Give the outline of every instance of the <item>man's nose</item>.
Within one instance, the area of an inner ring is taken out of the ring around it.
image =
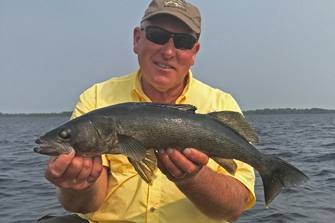
[[[174,56],[175,56],[175,52],[176,48],[175,48],[173,39],[171,36],[167,43],[165,43],[162,47],[162,52],[165,56],[166,58],[170,58]]]

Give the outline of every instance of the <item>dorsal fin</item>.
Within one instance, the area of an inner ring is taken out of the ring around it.
[[[140,106],[138,107],[145,106],[158,107],[162,108],[173,109],[187,112],[191,113],[195,113],[195,112],[197,109],[198,108],[194,106],[189,104],[175,104],[161,103],[143,102],[125,102],[127,103],[123,103],[114,105],[112,106]]]
[[[194,106],[189,104],[173,104],[157,103],[144,103],[149,106],[150,106],[166,108],[175,109],[182,111],[190,112],[191,113],[195,113],[195,112],[197,109],[198,108]]]
[[[229,111],[219,111],[221,112],[216,112],[208,113],[207,115],[214,117],[218,119],[227,125],[232,128],[245,138],[247,140],[250,142],[258,143],[259,142],[259,138],[257,134],[252,127],[246,120],[241,113],[237,112]]]

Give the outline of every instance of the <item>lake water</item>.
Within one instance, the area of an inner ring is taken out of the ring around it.
[[[256,170],[256,184],[255,188],[257,200],[255,205],[252,209],[245,211],[238,221],[239,223],[282,222],[314,223],[318,222],[334,222],[335,216],[335,114],[325,114],[323,115],[246,115],[247,119],[259,135],[261,142],[254,146],[264,153],[276,155],[294,165],[304,172],[310,178],[309,182],[296,188],[283,189],[266,210],[264,202],[263,187],[260,177]],[[37,154],[32,151],[35,146],[34,141],[41,135],[67,121],[69,117],[41,117],[27,118],[10,117],[0,119],[0,216],[2,216],[2,222],[12,223],[17,222],[32,222],[46,214],[59,215],[67,213],[59,204],[56,198],[55,187],[44,178],[44,170],[48,161],[49,157]]]

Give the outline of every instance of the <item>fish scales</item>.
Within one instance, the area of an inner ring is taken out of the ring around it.
[[[163,108],[147,107],[143,109],[143,114],[137,114],[136,110],[126,110],[118,117],[114,117],[118,120],[122,120],[120,124],[124,130],[124,134],[132,136],[142,142],[146,148],[157,149],[171,147],[194,148],[206,153],[207,155],[220,156],[226,158],[234,158],[243,161],[248,162],[246,157],[250,156],[255,157],[251,154],[246,154],[240,144],[250,147],[250,144],[243,138],[237,137],[235,132],[231,133],[232,130],[223,125],[209,116],[198,114],[191,114],[177,110],[172,110],[167,113]],[[232,150],[242,150],[236,153],[243,155],[241,157],[232,157]],[[259,155],[258,150],[251,150]],[[221,149],[226,147],[228,149]],[[129,114],[126,116],[123,114]]]

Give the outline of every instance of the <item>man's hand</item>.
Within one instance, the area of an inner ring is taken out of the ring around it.
[[[93,185],[99,177],[103,169],[101,157],[88,158],[86,157],[75,157],[74,149],[69,155],[63,154],[56,156],[51,157],[45,171],[45,178],[55,185],[59,187],[64,189],[68,189],[78,191],[85,189]]]
[[[101,206],[106,196],[108,175],[108,167],[103,167],[101,156],[92,158],[84,157],[76,157],[74,151],[68,155],[62,154],[56,157],[51,157],[45,171],[45,178],[58,187],[57,190],[57,197],[63,207],[70,212],[83,213],[88,213],[97,211]]]
[[[174,149],[159,150],[157,154],[158,160],[158,166],[164,175],[165,174],[169,180],[173,181],[176,185],[192,202],[201,212],[210,217],[216,219],[223,219],[230,222],[234,222],[240,217],[249,198],[249,191],[242,183],[230,176],[218,173],[206,166],[209,159],[207,155],[195,149],[185,148],[182,153]]]
[[[207,164],[209,159],[207,155],[195,149],[189,148],[183,149],[182,153],[176,150],[177,149],[168,148],[166,149],[160,149],[157,154],[158,160],[158,166],[162,173],[166,175],[168,179],[178,184],[180,183],[184,183],[188,181],[197,175],[203,166]]]

